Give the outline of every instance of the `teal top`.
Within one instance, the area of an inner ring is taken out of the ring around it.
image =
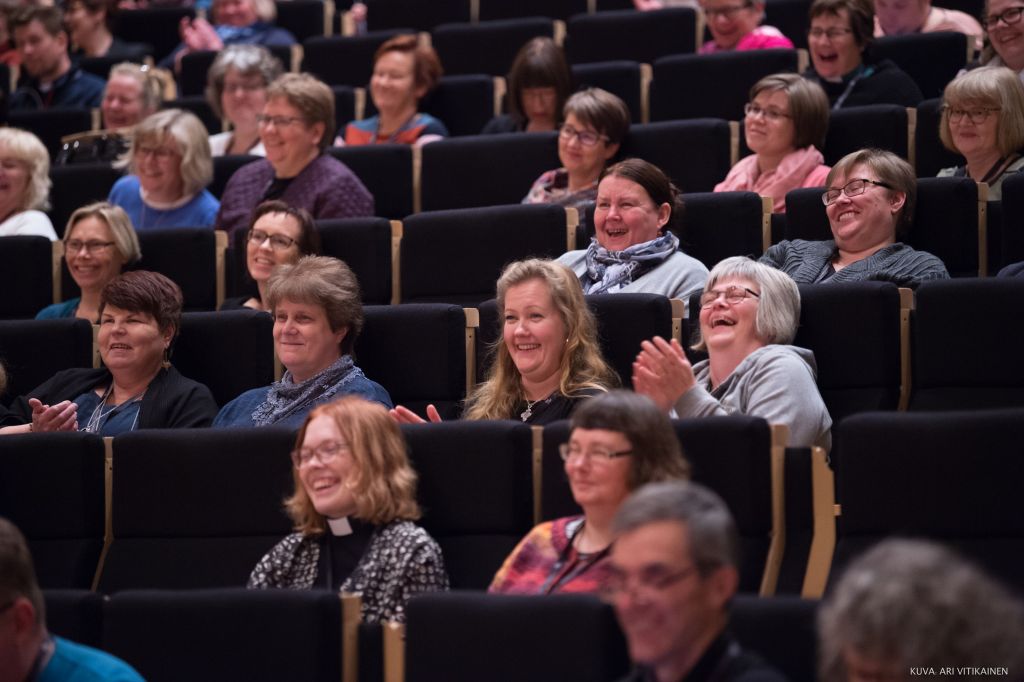
[[[35,319],[39,320],[44,319],[57,319],[74,317],[80,302],[80,297],[76,297],[63,302],[52,304],[44,308],[37,314]]]
[[[36,682],[144,682],[144,678],[127,663],[105,652],[58,637],[53,637],[55,648],[54,653],[36,679]]]

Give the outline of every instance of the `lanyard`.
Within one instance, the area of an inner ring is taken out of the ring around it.
[[[537,594],[549,594],[562,585],[572,581],[609,554],[610,550],[610,545],[600,551],[586,555],[576,552],[573,546],[575,539],[582,532],[586,520],[582,520],[574,530],[567,534],[568,543],[559,554],[559,558],[551,568],[545,581]]]
[[[843,92],[837,99],[831,109],[838,110],[847,99],[858,82],[864,78],[871,76],[874,72],[874,66],[866,67],[862,65],[858,68],[860,72],[852,78]]]

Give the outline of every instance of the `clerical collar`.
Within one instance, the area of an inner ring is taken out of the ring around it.
[[[347,516],[336,519],[327,519],[328,525],[333,536],[345,536],[350,535],[354,532],[351,524]]]

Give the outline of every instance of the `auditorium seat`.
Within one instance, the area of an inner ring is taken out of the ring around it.
[[[495,116],[495,78],[480,74],[474,75],[456,75],[442,77],[437,87],[420,102],[420,110],[434,116],[443,122],[452,136],[479,134],[488,121]]]
[[[1024,333],[1024,318],[1017,314],[1024,294],[1024,280],[1016,278],[978,279],[966,278],[957,280],[926,282],[917,289],[915,308],[911,315],[911,345],[912,385],[909,409],[917,411],[960,409],[978,410],[1024,406],[1024,358],[1011,347]]]
[[[885,36],[877,38],[871,44],[872,57],[876,60],[889,59],[910,76],[921,90],[925,98],[941,97],[947,84],[958,74],[973,57],[975,38],[964,33],[952,31],[936,32],[915,32],[897,36]]]
[[[437,302],[454,303],[473,307],[494,296],[496,282],[507,263],[532,257],[558,257],[567,251],[570,238],[575,239],[576,212],[554,204],[520,204],[444,211],[429,211],[409,216],[404,220],[398,268],[400,275],[400,301],[405,302]]]
[[[334,97],[336,134],[344,136],[345,127],[351,122],[357,119],[357,111],[361,101],[365,103],[366,92],[350,86],[333,85],[331,89]]]
[[[577,89],[592,87],[598,87],[612,93],[622,99],[629,109],[632,123],[637,124],[646,122],[649,116],[647,92],[651,78],[651,70],[649,65],[643,65],[636,61],[617,60],[572,65],[571,69],[574,83]]]
[[[916,124],[914,140],[915,158],[915,169],[918,177],[934,177],[941,169],[961,165],[965,162],[963,157],[958,154],[947,149],[943,146],[939,136],[939,129],[942,111],[942,98],[926,99],[918,104],[916,110]]]
[[[679,235],[681,249],[701,262],[710,269],[724,258],[732,256],[748,256],[756,258],[762,254],[769,226],[771,203],[753,192],[704,192],[684,195],[683,229]]]
[[[59,371],[70,368],[93,366],[93,333],[89,321],[76,318],[49,320],[10,320],[0,321],[0,359],[6,371],[8,384],[6,393],[1,396],[3,404],[8,404],[11,398],[27,394]]]
[[[382,43],[400,33],[412,31],[412,29],[376,31],[356,36],[335,36],[310,38],[303,41],[303,53],[302,71],[310,73],[329,85],[346,85],[354,87],[367,87],[373,70],[374,54]]]
[[[533,525],[532,452],[532,431],[528,425],[512,421],[476,421],[454,420],[438,424],[406,425],[402,427],[412,463],[418,474],[418,498],[424,513],[421,524],[440,545],[453,589],[485,589],[506,557]]]
[[[219,51],[193,51],[186,54],[181,58],[181,64],[177,79],[179,96],[196,96],[203,95],[207,84],[207,73],[219,53]],[[266,49],[279,59],[285,72],[292,70],[293,46],[285,45],[264,45]]]
[[[210,135],[215,135],[225,130],[224,121],[215,114],[205,96],[201,94],[183,96],[163,103],[162,108],[178,108],[191,112],[201,120]]]
[[[126,42],[132,42],[143,36],[146,42],[152,45],[155,60],[159,61],[170,54],[180,42],[180,20],[185,17],[194,18],[197,14],[193,7],[168,7],[161,6],[135,9],[112,14],[112,33]]]
[[[476,682],[480,680],[518,679],[534,682],[610,682],[624,677],[630,668],[626,646],[611,607],[592,595],[556,595],[528,597],[457,592],[422,596],[409,604],[405,648],[406,682]]]
[[[185,311],[216,310],[223,299],[224,291],[224,280],[223,261],[227,243],[225,233],[206,228],[173,228],[146,230],[138,234],[143,258],[128,269],[137,270],[151,270],[165,275],[177,283],[182,290]]]
[[[57,107],[43,110],[16,110],[8,112],[6,125],[30,131],[39,138],[49,153],[51,161],[56,157],[62,146],[62,137],[94,129],[92,110],[87,108],[68,108]]]
[[[740,644],[746,649],[758,655],[792,682],[813,682],[817,679],[817,646],[816,623],[817,601],[790,596],[764,598],[747,595],[739,595],[731,601],[729,628]]]
[[[682,192],[709,192],[726,177],[735,157],[732,129],[733,125],[723,119],[692,119],[632,125],[622,145],[618,158],[638,157],[654,164],[664,171]]]
[[[799,239],[815,241],[832,239],[831,227],[822,198],[825,187],[814,187],[792,190],[786,193],[786,213],[785,228],[777,241]]]
[[[81,433],[35,433],[19,435],[6,435],[0,438],[0,515],[17,525],[26,538],[40,586],[44,589],[91,589],[104,539],[104,442],[99,436]]]
[[[979,260],[979,252],[987,253],[987,233],[986,196],[972,178],[919,178],[917,184],[917,205],[911,228],[903,241],[917,249],[931,253],[943,261],[952,277],[970,277],[987,275],[987,258]]]
[[[541,16],[555,19],[564,20],[575,14],[588,11],[588,0],[518,0],[512,3],[505,0],[479,0],[478,20],[482,22],[494,20]]]
[[[61,245],[52,243],[47,237],[14,235],[0,238],[0,262],[3,266],[0,270],[0,291],[6,292],[0,299],[0,319],[32,319],[41,309],[54,302],[54,283],[52,266],[55,248],[62,250]]]
[[[1010,176],[1005,179],[1002,186],[1001,217],[1002,226],[1000,251],[1001,257],[1001,265],[1006,265],[1024,260],[1024,174],[1018,173]],[[991,268],[989,274],[995,274]]]
[[[239,168],[250,163],[261,160],[263,157],[248,155],[230,155],[218,156],[213,158],[213,179],[208,189],[214,196],[220,199],[227,184],[231,177]]]
[[[88,164],[51,167],[49,175],[52,183],[50,194],[51,208],[47,211],[58,237],[62,237],[68,220],[73,212],[80,207],[93,202],[106,200],[113,185],[123,175],[121,170],[112,168],[109,164]]]
[[[108,55],[87,57],[81,57],[78,62],[83,71],[93,74],[105,80],[108,79],[111,68],[115,65],[122,62],[145,63],[148,58],[152,62],[154,55],[154,48],[146,42],[134,42],[118,47],[117,53],[113,56]]]
[[[47,631],[51,634],[68,639],[80,644],[95,647],[101,646],[102,613],[105,597],[95,592],[82,589],[51,589],[43,591],[45,606],[45,619]]]
[[[812,0],[766,0],[764,23],[778,28],[785,36],[791,40],[796,48],[805,50],[808,46],[807,37],[809,26],[808,14]]]
[[[411,28],[422,31],[429,31],[442,24],[451,23],[463,23],[472,21],[471,0],[435,0],[427,4],[419,0],[372,0],[367,17],[367,27],[370,32],[398,28]]]
[[[434,403],[444,419],[458,417],[460,402],[466,395],[468,377],[468,343],[476,329],[475,314],[469,316],[460,306],[440,304],[406,304],[399,306],[364,306],[365,325],[355,347],[356,362],[369,378],[379,383],[388,390],[395,404],[401,404],[424,416],[427,403]]]
[[[316,0],[279,0],[275,2],[276,10],[275,25],[291,32],[300,43],[309,38],[328,35],[333,25],[335,5],[332,1]]]
[[[867,148],[876,148],[888,150],[903,158],[907,158],[909,146],[908,109],[888,103],[855,107],[848,107],[831,111],[824,146],[822,150],[827,165],[833,165],[849,153]]]
[[[392,299],[392,223],[385,218],[362,218],[318,220],[316,225],[322,244],[323,255],[333,256],[346,262],[357,276],[364,304],[389,304]]]
[[[641,12],[631,9],[619,11],[607,11],[590,14],[578,14],[570,18],[567,25],[566,55],[571,64],[575,64],[613,60],[627,60],[650,63],[661,57],[695,52],[697,43],[696,14],[692,8],[675,7],[655,11]]]
[[[353,171],[374,197],[375,210],[374,215],[392,219],[400,219],[414,211],[414,174],[413,151],[410,145],[393,144],[338,147],[329,147],[327,153],[342,162]]]
[[[441,60],[445,73],[450,75],[483,74],[494,76],[504,76],[508,71],[519,49],[534,37],[555,37],[554,21],[540,16],[529,17],[488,21],[477,23],[457,23],[440,25],[431,30],[431,43]]]
[[[284,513],[282,502],[292,491],[292,464],[288,454],[294,445],[294,433],[288,429],[267,427],[242,429],[157,429],[132,432],[114,438],[111,510],[112,540],[104,560],[97,589],[108,594],[127,589],[187,589],[244,586],[255,564],[276,543],[291,532],[291,523]]]

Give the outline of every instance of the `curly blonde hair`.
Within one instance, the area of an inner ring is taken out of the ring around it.
[[[571,397],[587,390],[606,391],[619,385],[618,377],[605,360],[598,342],[596,322],[584,299],[578,279],[570,269],[554,261],[542,259],[530,259],[507,264],[497,283],[497,308],[501,319],[505,304],[505,298],[510,288],[532,280],[539,280],[545,283],[551,294],[553,304],[566,327],[567,341],[562,351],[559,393]],[[487,380],[478,386],[466,402],[465,419],[507,419],[512,416],[516,405],[525,399],[520,375],[500,334],[490,351],[491,365]]]

